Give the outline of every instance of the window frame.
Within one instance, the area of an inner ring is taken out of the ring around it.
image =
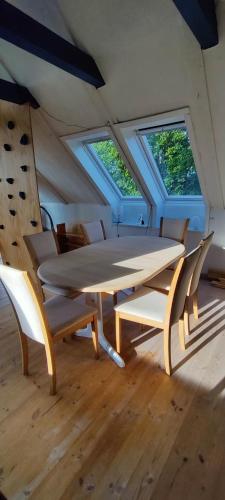
[[[191,148],[195,166],[196,173],[199,183],[201,189],[200,181],[199,178],[195,162],[194,153],[190,137],[189,130],[185,117],[176,122],[170,123],[166,122],[159,125],[140,128],[136,130],[136,136],[143,150],[158,186],[158,187],[163,198],[167,201],[192,201],[203,200],[203,195],[169,195],[167,191],[155,159],[147,142],[146,134],[152,132],[158,132],[166,130],[171,130],[181,128],[186,128]]]
[[[96,153],[91,147],[92,144],[98,142],[102,142],[105,140],[111,140],[120,155],[121,155],[120,149],[118,147],[114,137],[109,132],[107,135],[105,130],[102,135],[98,135],[98,137],[91,136],[91,133],[89,138],[83,140],[82,143],[83,146],[90,159],[96,163],[100,170],[102,174],[107,180],[110,184],[111,187],[120,200],[121,201],[126,201],[130,202],[139,201],[145,201],[143,195],[137,196],[129,196],[123,195],[113,179],[101,160]],[[138,190],[140,191],[140,189],[135,178],[128,168],[122,156],[121,156],[126,168],[131,176]]]
[[[147,218],[150,222],[151,227],[158,227],[160,218],[168,210],[169,217],[173,217],[177,210],[181,209],[182,217],[191,216],[195,213],[193,207],[200,212],[200,229],[192,229],[205,232],[208,214],[207,189],[204,170],[199,151],[197,138],[189,106],[127,121],[121,121],[108,126],[101,126],[73,133],[59,137],[66,148],[75,159],[103,198],[105,204],[109,204],[113,211],[117,212],[119,203],[133,206],[139,203],[143,204],[143,211],[147,206]],[[158,176],[154,175],[154,171],[137,134],[138,130],[168,126],[170,128],[174,122],[184,122],[188,132],[194,160],[202,195],[191,196],[187,195],[182,196],[168,195],[160,187]],[[141,194],[141,198],[121,197],[111,180],[106,175],[106,168],[103,173],[82,143],[86,141],[94,142],[98,139],[103,139],[107,137],[111,138],[119,152],[128,170],[131,174]],[[96,173],[96,180],[92,174],[92,168]],[[192,211],[189,216],[189,207]]]

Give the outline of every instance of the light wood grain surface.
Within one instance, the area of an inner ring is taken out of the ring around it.
[[[48,381],[46,375],[46,363],[43,347],[37,343],[30,343],[30,377],[23,377],[21,373],[21,357],[15,318],[9,305],[0,309],[0,490],[8,499],[59,500],[224,500],[225,484],[225,454],[224,450],[225,434],[225,385],[224,370],[225,334],[225,297],[224,290],[217,289],[203,282],[200,287],[199,299],[200,317],[197,323],[191,314],[191,329],[192,333],[187,352],[180,351],[178,340],[178,325],[173,326],[172,341],[173,364],[176,370],[172,378],[167,377],[162,369],[162,335],[154,330],[142,331],[135,323],[125,322],[123,335],[126,358],[126,370],[119,370],[103,351],[99,363],[93,359],[93,349],[90,341],[79,337],[55,345],[59,376],[58,395],[48,396]],[[112,343],[115,337],[111,297],[104,301],[105,330]]]
[[[28,235],[40,232],[42,228],[36,177],[35,162],[32,140],[32,133],[30,117],[30,110],[28,105],[19,105],[0,100],[0,139],[1,143],[0,154],[0,224],[4,226],[0,231],[0,245],[2,258],[4,263],[8,262],[13,267],[24,270],[29,270],[33,280],[36,281],[36,273],[34,273],[32,263],[23,240],[23,235]],[[28,135],[28,145],[20,145],[20,140],[23,134]],[[7,127],[8,121],[12,121],[15,124],[12,130]],[[2,144],[7,144],[11,147],[11,151],[5,151]],[[19,192],[25,192],[25,199],[20,199]],[[27,165],[27,171],[25,172],[20,169],[22,165]],[[12,184],[7,182],[7,178],[14,179]],[[16,210],[14,216],[9,213],[9,210]],[[38,224],[34,227],[30,222],[34,220]]]
[[[116,239],[110,239],[75,250],[58,256],[43,263],[38,270],[39,277],[46,283],[61,286],[71,287],[84,292],[101,292],[116,291],[135,286],[153,277],[179,258],[184,252],[185,246],[175,241],[165,238],[142,236],[144,237],[129,236]]]

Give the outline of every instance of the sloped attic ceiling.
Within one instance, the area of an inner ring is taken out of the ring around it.
[[[106,204],[106,200],[89,178],[82,168],[65,148],[52,129],[52,123],[44,109],[40,107],[38,111],[31,109],[31,114],[35,155],[37,169],[40,198],[42,202],[53,202],[78,203],[83,202],[95,204]],[[62,110],[64,106],[62,99],[62,90],[64,86],[61,76],[68,76],[65,72],[14,46],[1,40],[2,58],[0,55],[0,78],[12,82],[22,83],[24,81],[27,88],[32,81],[36,95],[45,88],[44,94],[47,95],[46,105],[48,105],[50,95],[54,96],[53,101],[53,109],[57,103],[62,102]],[[52,2],[43,1],[36,4],[36,18],[44,24],[43,20],[49,19],[51,29],[57,31],[71,42],[71,38],[63,26],[63,20],[57,5]],[[30,8],[32,3],[12,1],[11,4],[19,8],[26,7],[24,11],[31,16]],[[83,89],[80,81],[76,78],[81,89]],[[76,92],[76,99],[80,100],[80,96]],[[57,85],[60,81],[59,89],[57,94]],[[72,91],[68,91],[69,96],[73,95]],[[75,79],[71,75],[71,80]]]
[[[223,155],[216,150],[217,140],[213,128],[216,123],[217,118],[210,106],[209,98],[214,89],[207,88],[206,75],[208,54],[204,59],[199,46],[171,0],[110,0],[59,0],[55,3],[50,0],[41,0],[34,2],[27,0],[10,0],[11,3],[76,45],[90,53],[96,62],[106,82],[105,86],[97,90],[88,84],[0,39],[0,57],[15,80],[28,88],[41,105],[41,112],[59,137],[71,133],[106,125],[110,121],[114,123],[151,115],[188,106],[190,109],[197,145],[207,189],[207,200],[210,206],[225,207],[225,179]],[[209,50],[216,61],[217,47]],[[219,148],[224,148],[223,144],[219,144]]]
[[[65,148],[61,141],[55,135],[51,130],[39,110],[32,110],[31,112],[33,135],[35,158],[37,170],[41,175],[39,178],[39,188],[42,201],[52,201],[52,194],[57,195],[61,198],[64,202],[69,203],[80,202],[104,204],[105,200],[103,196],[91,182],[82,168],[77,165],[73,158]]]

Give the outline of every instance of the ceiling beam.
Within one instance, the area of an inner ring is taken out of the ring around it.
[[[218,44],[218,34],[216,14],[215,1],[213,0],[173,0],[176,6],[193,33],[197,39],[202,49],[207,49],[212,47]]]
[[[104,85],[105,83],[95,62],[91,56],[85,52],[70,43],[9,3],[4,0],[0,0],[0,37],[13,44],[29,52],[79,78],[93,85],[98,88]]]
[[[10,102],[12,102],[21,105],[26,103],[30,103],[31,106],[36,110],[39,106],[38,102],[34,98],[26,87],[21,86],[16,83],[11,82],[1,79],[0,80],[0,99]]]

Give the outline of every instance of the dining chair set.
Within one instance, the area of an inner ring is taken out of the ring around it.
[[[163,330],[164,340],[164,358],[165,370],[168,375],[172,374],[171,355],[171,327],[179,321],[179,334],[180,346],[182,350],[186,350],[185,340],[185,336],[190,334],[189,322],[191,301],[193,305],[195,319],[198,319],[198,312],[197,295],[200,276],[203,265],[214,234],[212,231],[206,238],[202,239],[199,245],[189,253],[180,259],[174,270],[170,269],[164,271],[143,286],[127,299],[123,301],[115,307],[116,335],[116,342],[117,352],[121,353],[121,319],[128,320],[137,323],[146,325]]]
[[[22,355],[23,374],[28,376],[28,337],[44,345],[46,354],[48,371],[50,379],[50,394],[56,394],[56,366],[54,352],[54,344],[90,324],[91,326],[95,357],[99,356],[98,343],[98,333],[97,308],[75,300],[79,294],[76,290],[49,285],[45,283],[41,283],[43,295],[38,294],[27,272],[14,269],[4,265],[0,265],[0,277],[12,304],[18,323]],[[186,349],[185,336],[190,334],[189,318],[191,305],[193,307],[194,317],[198,320],[198,289],[199,281],[204,262],[213,237],[213,231],[207,237],[203,238],[197,247],[189,253],[180,258],[178,262],[145,283],[137,290],[114,306],[115,314],[116,349],[119,354],[122,350],[122,334],[121,323],[123,319],[163,330],[164,356],[165,370],[168,375],[172,374],[171,351],[171,327],[179,321],[179,337],[181,349]],[[59,251],[54,231],[47,231],[29,236],[23,236],[31,257],[35,272],[44,261],[58,255]],[[186,238],[189,220],[171,219],[161,218],[159,237],[172,239],[184,243]],[[103,223],[89,223],[82,228],[89,244],[106,238]],[[48,296],[47,300],[43,299],[44,293]]]

